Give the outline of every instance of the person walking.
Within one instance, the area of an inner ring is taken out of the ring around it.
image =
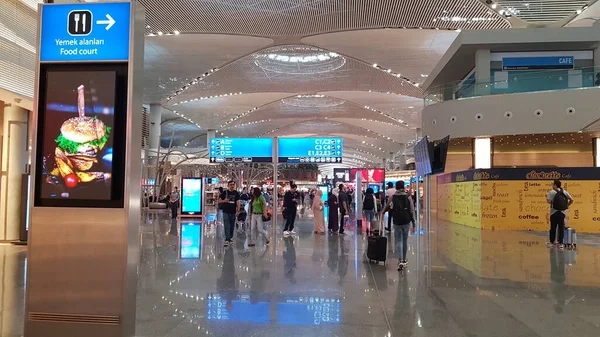
[[[262,194],[260,188],[256,187],[253,190],[250,206],[250,210],[252,215],[250,225],[250,242],[249,246],[255,246],[252,233],[254,232],[257,236],[260,234],[264,236],[267,246],[270,242],[268,232],[264,229],[263,222],[263,216],[266,217],[267,215],[267,203],[265,198]]]
[[[180,202],[180,195],[178,187],[175,187],[173,192],[170,195],[170,203],[172,219],[176,219],[178,215],[178,211]]]
[[[349,199],[346,188],[344,184],[340,184],[339,187],[339,194],[338,199],[340,214],[339,234],[342,235],[344,234],[345,220],[345,216],[349,216],[349,212],[348,201]]]
[[[294,225],[297,212],[297,207],[300,200],[300,196],[297,190],[297,185],[293,183],[290,187],[290,190],[285,193],[284,198],[283,206],[286,214],[286,221],[283,234],[286,235],[292,235],[297,233],[294,230]]]
[[[337,234],[338,230],[339,223],[338,216],[339,207],[338,194],[339,194],[337,189],[335,189],[329,194],[328,199],[328,205],[329,209],[328,216],[328,230],[330,234]]]
[[[366,226],[367,230],[373,231],[372,225],[375,218],[377,203],[376,197],[375,197],[373,188],[367,188],[366,192],[363,198],[363,212],[365,216],[366,222]],[[380,228],[375,228],[378,229]]]
[[[221,193],[219,200],[219,205],[222,207],[225,237],[225,241],[224,245],[227,247],[232,243],[232,239],[235,227],[235,223],[238,215],[240,211],[240,193],[235,189],[235,185],[236,185],[234,181],[229,181],[227,190]]]
[[[324,203],[322,197],[323,192],[319,189],[316,193],[316,200],[313,202],[312,209],[314,217],[314,234],[325,234],[324,219]]]
[[[568,209],[572,204],[574,200],[568,192],[562,188],[562,184],[560,180],[554,180],[552,189],[548,194],[546,199],[550,207],[550,219],[549,242],[547,242],[547,246],[557,245],[561,249],[565,248],[563,242],[564,238],[565,220]]]
[[[414,211],[414,206],[411,198],[404,189],[404,181],[396,181],[396,192],[386,207],[385,211],[391,210],[390,214],[393,218],[395,236],[396,250],[398,253],[398,271],[402,270],[408,263],[407,259],[408,241],[407,243],[411,222],[413,233],[416,229]]]
[[[390,204],[389,203],[396,192],[396,188],[395,188],[393,183],[388,181],[387,185],[386,196],[386,204]],[[391,232],[392,217],[391,213],[388,213],[388,217],[386,230]],[[382,212],[383,215],[386,212]]]

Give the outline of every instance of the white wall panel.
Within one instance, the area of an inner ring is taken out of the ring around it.
[[[36,56],[35,52],[37,23],[37,12],[30,7],[29,4],[16,0],[2,0],[0,3],[0,88],[29,98],[33,97],[35,74],[35,60]]]

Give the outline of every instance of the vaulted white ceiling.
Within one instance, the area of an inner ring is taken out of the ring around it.
[[[163,114],[163,143],[172,136],[178,146],[198,147],[205,144],[207,130],[214,129],[224,137],[301,137],[331,135],[345,137],[345,155],[354,161],[378,163],[406,143],[414,140],[423,104],[420,86],[462,29],[508,29],[513,22],[545,22],[565,20],[580,7],[594,1],[572,0],[546,0],[528,1],[530,8],[522,8],[522,1],[500,0],[494,6],[480,0],[173,0],[168,1],[140,0],[147,10],[146,44],[145,103],[160,104],[172,112]]]

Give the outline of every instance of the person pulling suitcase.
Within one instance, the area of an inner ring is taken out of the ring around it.
[[[384,213],[389,210],[393,220],[396,246],[396,250],[398,253],[398,271],[403,270],[407,265],[408,238],[411,222],[413,233],[416,229],[414,210],[414,205],[411,197],[405,192],[404,181],[396,181],[396,193],[392,196],[391,200],[386,207],[383,212]]]

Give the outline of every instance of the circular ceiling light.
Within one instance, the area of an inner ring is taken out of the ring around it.
[[[279,46],[268,49],[261,53],[254,54],[255,64],[259,67],[266,71],[284,74],[297,74],[301,75],[327,73],[338,69],[344,66],[346,62],[345,58],[337,53],[314,47],[304,46]]]
[[[332,107],[341,105],[345,102],[344,100],[331,97],[324,95],[298,95],[293,97],[284,99],[282,101],[283,104],[292,106],[297,107],[320,108]]]

